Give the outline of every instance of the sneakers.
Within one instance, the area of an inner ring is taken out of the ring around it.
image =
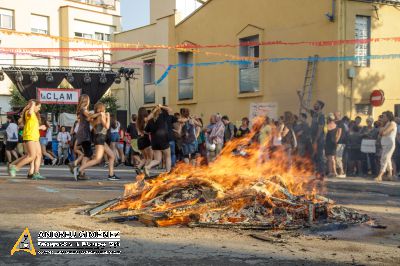
[[[72,162],[68,164],[68,166],[70,170],[71,174],[74,174],[73,170],[75,166],[73,162]]]
[[[54,158],[52,161],[52,166],[55,166],[57,163],[57,158]]]
[[[32,177],[33,180],[43,180],[47,178],[43,177],[40,173],[34,173]]]
[[[9,175],[12,177],[16,177],[17,170],[15,165],[10,165],[9,169],[8,170]]]
[[[83,173],[84,174],[79,173],[78,178],[78,180],[89,180],[90,178],[85,175],[87,174]]]
[[[33,178],[33,174],[29,174],[28,172],[27,177],[27,179],[32,179]]]
[[[114,174],[113,176],[108,176],[108,180],[113,181],[118,181],[121,179]]]
[[[74,167],[73,170],[73,174],[75,181],[78,181],[79,173],[79,167]]]
[[[339,175],[335,176],[338,178],[342,178],[342,179],[346,178],[346,175],[344,174]]]

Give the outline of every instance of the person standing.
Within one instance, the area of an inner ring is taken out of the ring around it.
[[[335,117],[335,120],[337,127],[341,129],[341,134],[339,140],[337,144],[336,155],[336,166],[338,170],[338,174],[337,177],[340,178],[346,178],[346,171],[347,167],[344,167],[343,161],[346,161],[347,158],[346,153],[346,144],[348,140],[349,131],[349,127],[348,126],[349,120],[347,116],[343,117],[339,111],[338,111],[334,113]]]
[[[327,127],[327,131],[325,143],[325,154],[327,158],[328,166],[328,177],[336,177],[338,176],[336,168],[336,157],[335,159],[337,148],[337,144],[340,138],[341,134],[341,128],[338,127],[335,121],[335,117],[333,113],[329,113],[328,116]]]
[[[64,165],[68,157],[68,150],[70,145],[71,137],[69,133],[67,131],[66,133],[66,128],[63,126],[62,126],[60,131],[57,136],[58,146],[58,157],[59,165]]]
[[[224,115],[222,118],[222,122],[223,122],[225,126],[224,137],[224,143],[226,143],[232,140],[235,136],[236,130],[237,132],[235,125],[231,122],[230,121],[228,116]]]
[[[311,154],[309,148],[311,145],[310,128],[307,122],[307,114],[303,113],[301,113],[298,121],[294,127],[294,131],[296,135],[298,142],[298,154],[299,156],[304,158],[306,156]]]
[[[14,117],[9,116],[11,117],[8,117],[8,125],[6,129],[6,155],[8,164],[12,164],[12,159],[13,155],[16,159],[18,159],[18,155],[16,150],[18,143],[18,126],[15,122],[15,121]]]
[[[221,117],[218,113],[216,116],[215,114],[215,123],[216,124],[211,127],[212,129],[208,137],[208,142],[216,149],[209,149],[209,158],[208,162],[210,162],[214,160],[219,154],[222,150],[224,142],[225,125],[222,121]],[[213,121],[212,118],[211,121]]]
[[[382,181],[382,178],[385,173],[388,172],[388,177],[391,181],[393,178],[393,173],[392,160],[393,153],[395,149],[395,145],[397,130],[397,126],[394,120],[394,116],[391,111],[387,111],[382,114],[382,118],[383,126],[380,130],[382,150],[381,161],[381,167],[379,175],[375,179],[375,181],[380,182]]]
[[[39,141],[40,136],[39,129],[44,129],[46,126],[39,126],[40,116],[39,112],[42,104],[35,100],[29,100],[27,106],[23,109],[22,114],[22,122],[24,126],[23,133],[23,140],[25,144],[26,151],[26,155],[19,160],[16,164],[11,164],[9,168],[9,173],[11,177],[15,177],[18,171],[24,166],[33,162],[33,172],[32,179],[37,180],[46,179],[39,172],[41,164],[42,156],[41,149]]]
[[[238,129],[235,135],[236,138],[241,138],[245,136],[250,133],[249,124],[249,119],[247,117],[243,117],[241,121],[242,121],[241,125]]]
[[[325,144],[324,145],[325,135],[324,131],[325,123],[325,117],[323,113],[323,109],[325,105],[325,103],[319,100],[314,104],[313,109],[307,108],[301,97],[302,96],[300,91],[298,91],[300,102],[302,108],[308,111],[312,118],[311,127],[311,136],[313,151],[313,159],[315,167],[317,174],[317,179],[323,180],[325,176],[324,152],[324,148]]]
[[[116,117],[113,115],[111,119],[110,136],[111,143],[110,144],[111,149],[114,153],[116,157],[117,163],[118,164],[120,164],[120,159],[118,150],[118,145],[120,138],[120,125],[119,121],[117,121]]]
[[[139,137],[137,129],[137,116],[136,114],[132,114],[131,119],[131,121],[127,129],[127,134],[129,134],[129,139],[127,135],[127,140],[130,139],[130,144],[131,148],[130,151],[131,159],[131,163],[133,166],[137,166],[140,162],[138,143],[138,137]]]
[[[138,111],[138,117],[136,125],[138,134],[138,140],[137,142],[139,151],[140,151],[143,157],[143,158],[137,167],[136,174],[140,174],[143,167],[144,167],[150,163],[153,157],[153,152],[151,148],[151,144],[149,134],[145,132],[145,128],[148,121],[153,115],[148,113],[146,109],[147,108],[141,107]]]
[[[181,137],[182,141],[182,151],[185,163],[189,164],[191,161],[194,165],[198,146],[196,134],[196,128],[202,125],[197,120],[190,116],[189,109],[185,108],[181,108],[181,117],[179,121],[182,123]]]
[[[42,116],[41,119],[41,125],[44,126],[42,130],[41,128],[39,131],[40,135],[40,143],[43,156],[48,157],[51,161],[53,166],[57,163],[57,159],[50,153],[47,150],[47,146],[49,142],[48,139],[47,133],[49,130],[50,126],[48,122],[44,116]]]
[[[145,128],[145,132],[149,133],[151,137],[151,147],[154,153],[154,157],[152,161],[148,165],[144,167],[144,171],[146,178],[150,177],[149,170],[156,166],[160,165],[164,157],[165,162],[166,172],[171,172],[171,156],[169,143],[168,132],[168,125],[169,113],[173,112],[169,107],[159,105],[153,109],[153,116],[147,123]]]

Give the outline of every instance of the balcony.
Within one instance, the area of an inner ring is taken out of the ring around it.
[[[193,98],[193,77],[189,78],[181,79],[178,80],[179,85],[178,92],[178,97],[180,101],[185,100],[192,100]]]
[[[239,70],[240,72],[240,93],[245,93],[258,92],[259,90],[259,69],[258,67],[256,68],[243,68]]]
[[[90,5],[97,6],[105,8],[115,9],[115,0],[70,0],[70,1],[82,3]]]
[[[154,83],[147,83],[149,84],[144,84],[144,104],[154,104],[155,102],[155,91],[156,87]]]

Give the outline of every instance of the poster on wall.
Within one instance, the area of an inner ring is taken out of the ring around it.
[[[259,116],[264,116],[262,117],[268,116],[273,119],[277,119],[278,117],[277,112],[278,114],[278,104],[276,103],[271,103],[251,103],[250,106],[250,113],[249,117],[250,121],[253,121],[253,119]]]

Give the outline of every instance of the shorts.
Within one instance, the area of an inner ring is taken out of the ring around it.
[[[148,135],[144,135],[146,136],[139,137],[137,142],[138,148],[139,150],[143,150],[151,146],[151,143]]]
[[[123,150],[124,148],[124,144],[122,143],[118,143],[117,145],[117,149],[119,149]]]
[[[92,148],[91,146],[91,142],[89,141],[86,141],[82,142],[80,146],[81,146],[84,154],[84,157],[91,158],[93,154]]]
[[[133,151],[137,152],[139,151],[138,144],[138,140],[136,139],[132,139],[130,145],[131,143],[131,147]]]
[[[16,148],[18,144],[18,142],[11,142],[7,141],[6,144],[6,149],[7,151],[11,151],[15,149],[16,149]]]
[[[40,137],[40,139],[39,140],[41,145],[47,146],[48,142],[48,139],[45,137]]]
[[[120,133],[115,132],[113,134],[112,132],[110,136],[111,142],[119,142],[120,137],[119,134]]]
[[[94,136],[93,143],[94,141],[94,145],[104,145],[106,141],[106,135],[102,134],[95,134]]]

